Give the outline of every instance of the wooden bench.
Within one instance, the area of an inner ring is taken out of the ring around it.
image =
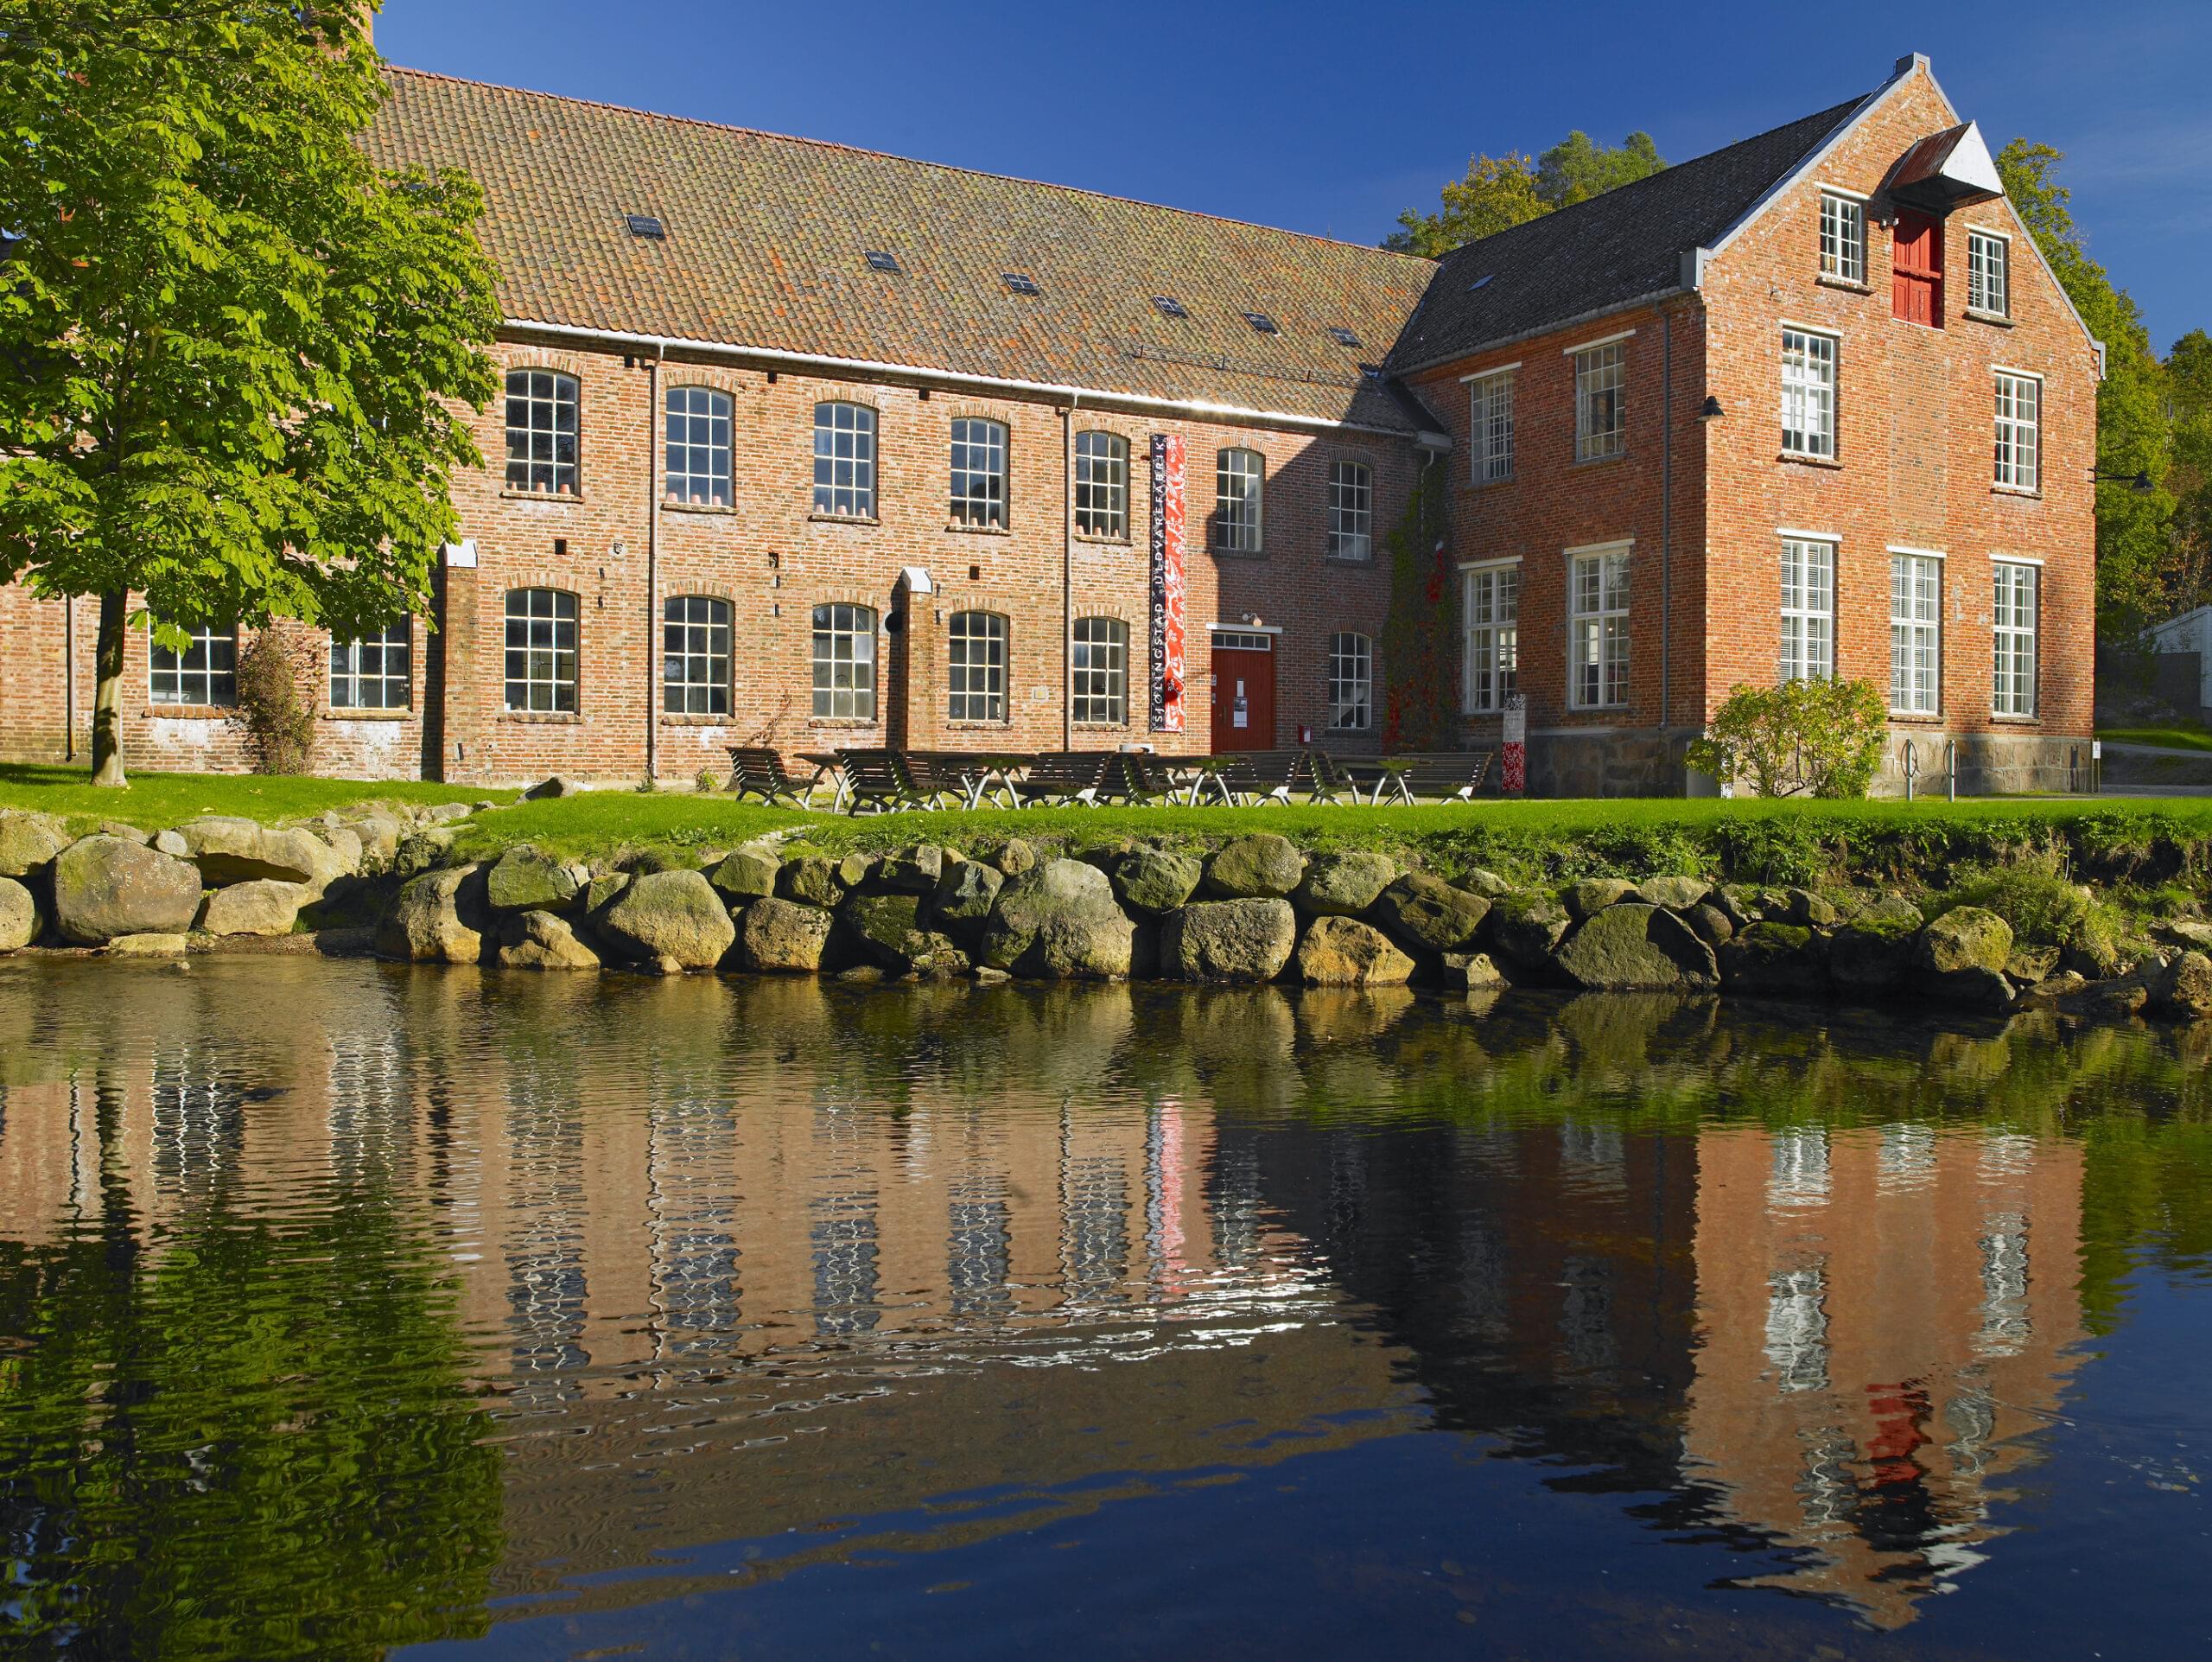
[[[1424,796],[1443,802],[1472,802],[1485,780],[1494,758],[1493,751],[1432,753],[1386,758],[1375,765],[1381,770],[1369,800],[1372,806],[1389,800],[1412,806]]]
[[[754,795],[767,805],[786,804],[810,810],[817,788],[823,783],[829,768],[817,764],[810,779],[803,786],[787,773],[780,754],[772,748],[734,746],[727,748],[732,771],[728,788],[738,799]]]
[[[838,754],[849,801],[848,812],[855,814],[864,812],[887,812],[931,806],[936,793],[924,793],[918,789],[906,759],[893,751],[841,749]]]
[[[1022,778],[1013,784],[1017,797],[1024,806],[1082,805],[1096,807],[1117,782],[1112,776],[1115,753],[1096,752],[1046,752],[1032,757]]]

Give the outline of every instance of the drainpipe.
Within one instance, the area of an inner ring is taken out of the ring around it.
[[[74,595],[67,595],[65,599],[65,761],[74,761],[77,753],[74,721]]]
[[[1671,385],[1672,367],[1672,314],[1663,308],[1660,308],[1662,347],[1660,561],[1661,606],[1659,726],[1663,743],[1669,723],[1671,624],[1671,482],[1674,436]]]
[[[658,578],[658,546],[662,510],[663,483],[660,474],[663,447],[659,385],[661,366],[665,356],[665,341],[656,341],[653,358],[648,362],[648,509],[646,554],[647,611],[645,638],[645,769],[648,780],[658,778],[658,693],[657,668],[659,654],[660,607]]]
[[[1072,608],[1073,503],[1072,414],[1080,395],[1074,396],[1061,410],[1063,447],[1063,626],[1061,630],[1063,752],[1072,750],[1072,675],[1071,655]]]

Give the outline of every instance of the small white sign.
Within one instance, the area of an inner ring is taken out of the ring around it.
[[[2098,740],[2093,740],[2092,746],[2092,760],[2101,760],[2101,742]]]
[[[477,544],[474,539],[466,539],[457,543],[449,542],[443,544],[443,551],[446,565],[450,568],[476,568],[479,564]]]

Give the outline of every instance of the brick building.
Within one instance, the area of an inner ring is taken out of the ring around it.
[[[546,774],[689,779],[739,742],[998,751],[1142,743],[1184,754],[1315,742],[1349,754],[1379,748],[1390,576],[1383,545],[1424,467],[1448,469],[1467,742],[1494,743],[1508,696],[1526,697],[1535,790],[1679,793],[1681,748],[1732,685],[1795,672],[1866,675],[1891,685],[1899,734],[1961,743],[1968,786],[2057,786],[2089,724],[2095,349],[2000,194],[1981,144],[1915,58],[1873,93],[1461,250],[1440,262],[882,155],[398,70],[369,143],[382,160],[465,167],[486,189],[486,244],[499,269],[506,394],[475,422],[487,468],[456,481],[461,540],[444,550],[435,612],[370,642],[325,643],[320,770],[498,782]],[[0,754],[55,759],[88,742],[92,611],[0,589]],[[213,628],[181,659],[133,639],[124,720],[129,753],[154,766],[240,766],[226,708],[236,638]]]

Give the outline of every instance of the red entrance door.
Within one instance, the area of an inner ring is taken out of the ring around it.
[[[1941,222],[1926,214],[1900,210],[1895,229],[1893,252],[1893,313],[1898,319],[1932,327],[1942,327],[1942,243]]]
[[[1212,634],[1212,748],[1215,754],[1271,750],[1275,748],[1274,638],[1263,633],[1223,632]]]

